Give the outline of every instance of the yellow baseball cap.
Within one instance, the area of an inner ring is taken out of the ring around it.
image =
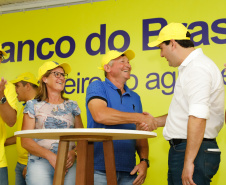
[[[176,40],[190,40],[190,37],[186,37],[186,35],[188,30],[187,29],[183,24],[179,23],[171,23],[162,28],[162,29],[159,34],[158,39],[154,41],[149,43],[148,45],[149,47],[153,47],[157,46],[163,42],[169,40],[173,39]]]
[[[16,77],[16,79],[11,81],[11,83],[15,84],[16,83],[21,81],[25,81],[33,84],[38,86],[39,84],[38,85],[38,80],[35,76],[35,75],[29,72],[24,72],[26,73],[23,73]]]
[[[4,56],[7,56],[7,54],[2,48],[2,44],[0,42],[0,50]]]
[[[131,50],[127,50],[123,52],[120,52],[116,50],[111,50],[105,54],[102,59],[101,65],[102,66],[97,68],[103,70],[104,70],[104,65],[108,64],[110,61],[117,58],[123,54],[130,60],[131,60],[135,57],[135,53]]]
[[[63,68],[65,73],[69,74],[71,72],[71,68],[69,64],[65,63],[59,64],[58,62],[52,61],[48,61],[46,62],[39,68],[38,73],[38,79],[40,80],[45,73],[49,70],[55,69],[55,68],[59,66]]]

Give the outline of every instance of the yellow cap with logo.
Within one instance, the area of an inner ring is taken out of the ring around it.
[[[149,47],[153,47],[157,46],[163,42],[169,40],[173,39],[176,40],[190,40],[190,37],[186,37],[186,35],[188,31],[186,27],[183,24],[179,23],[171,23],[167,25],[160,31],[158,38],[154,41],[149,43],[148,45]]]
[[[97,68],[103,70],[104,70],[104,65],[108,64],[110,61],[117,58],[123,54],[130,60],[131,60],[135,57],[135,53],[131,50],[127,50],[123,52],[120,52],[116,50],[111,50],[105,54],[102,59],[101,65],[102,66]]]
[[[22,81],[28,82],[38,86],[39,84],[38,85],[38,80],[35,75],[29,72],[24,72],[26,73],[23,73],[16,77],[16,79],[11,81],[11,83],[15,84],[16,83]]]
[[[55,69],[57,67],[62,67],[65,73],[69,74],[71,72],[71,68],[69,64],[65,63],[59,64],[58,62],[52,61],[48,61],[46,62],[39,68],[38,73],[38,79],[40,80],[45,73],[49,70]]]

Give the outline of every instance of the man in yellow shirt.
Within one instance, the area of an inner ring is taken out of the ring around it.
[[[4,145],[6,138],[6,131],[5,124],[6,124],[11,127],[15,124],[17,117],[17,105],[16,107],[17,101],[16,94],[14,85],[6,80],[2,77],[0,80],[0,184],[3,185],[8,185],[8,175],[7,164]],[[1,49],[3,48],[2,47],[0,43],[0,63],[2,62],[7,55],[5,51]]]
[[[36,95],[38,87],[38,81],[36,77],[31,73],[29,72],[25,72],[27,73],[23,73],[16,78],[15,80],[11,81],[16,87],[16,91],[18,100],[26,103],[29,100],[33,99]],[[26,185],[25,178],[24,180],[23,173],[25,168],[27,164],[28,154],[28,153],[21,145],[21,139],[22,138],[13,136],[13,137],[8,138],[5,143],[5,146],[11,145],[16,143],[17,149],[18,158],[17,163],[15,170],[16,174],[16,180],[15,185]],[[17,130],[20,131],[22,127],[23,119],[23,112],[25,104],[23,104],[23,108],[21,110],[16,123],[17,125]]]

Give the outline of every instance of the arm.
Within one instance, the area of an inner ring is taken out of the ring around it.
[[[162,116],[156,117],[154,118],[153,116],[146,112],[143,112],[144,115],[150,115],[152,118],[154,123],[155,122],[157,125],[157,127],[164,127],[166,122],[166,119],[168,114]],[[152,131],[149,126],[150,125],[144,124],[146,123],[142,123],[136,126],[138,127],[136,128],[137,130]]]
[[[132,170],[130,174],[132,175],[138,172],[138,175],[136,179],[134,180],[133,185],[139,185],[144,183],[146,177],[147,171],[147,163],[145,161],[141,161],[138,165],[135,166],[133,170]],[[136,144],[137,152],[139,156],[140,160],[142,158],[148,159],[149,148],[147,139],[138,139],[140,140],[136,140]]]
[[[21,142],[23,147],[30,153],[36,156],[44,158],[48,160],[51,165],[55,168],[56,162],[56,154],[47,149],[42,147],[36,143],[33,139],[29,138],[21,138]],[[31,130],[35,128],[35,120],[34,118],[30,118],[28,114],[26,113],[24,114],[22,130]]]
[[[15,110],[12,108],[11,107],[8,103],[8,102],[5,103],[0,105],[0,114],[3,120],[7,125],[11,127],[15,125],[14,124],[16,123],[17,116],[16,118],[17,114],[16,110]]]
[[[75,124],[74,122],[75,128],[84,128],[81,117],[80,115],[76,116],[75,117]]]
[[[129,123],[133,123],[138,124],[145,123],[149,125],[151,131],[152,130],[157,129],[157,125],[154,121],[153,117],[150,115],[145,115],[141,113],[134,113],[122,112],[112,108],[107,107],[107,103],[103,100],[99,99],[93,99],[88,103],[88,107],[93,118],[96,122],[101,123],[107,125],[125,124]]]
[[[74,148],[68,152],[68,156],[66,164],[66,169],[69,169],[72,165],[73,167],[74,161],[75,161],[77,156],[76,147]],[[82,120],[80,115],[76,116],[75,117],[74,123],[75,127],[76,128],[84,128],[83,125]]]
[[[7,138],[4,145],[7,146],[11,145],[16,144],[16,137],[14,136]]]
[[[16,110],[14,110],[9,104],[7,100],[4,104],[0,104],[0,115],[5,123],[9,126],[12,127],[15,123],[17,118],[17,114]],[[5,86],[7,82],[4,78],[1,78],[0,85],[0,99],[5,96],[4,94]]]
[[[189,116],[187,131],[187,144],[185,153],[184,166],[182,174],[182,179],[183,185],[187,185],[187,181],[188,183],[189,181],[190,185],[195,185],[195,184],[192,179],[192,178],[194,171],[194,161],[196,157],[202,142],[204,135],[206,124],[206,119],[198,118],[193,116]]]
[[[155,118],[157,123],[158,127],[164,127],[165,125],[168,114],[158,117]]]

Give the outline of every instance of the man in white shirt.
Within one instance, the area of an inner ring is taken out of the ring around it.
[[[203,54],[202,49],[195,49],[193,43],[190,39],[190,34],[185,26],[179,23],[170,23],[161,30],[157,40],[149,43],[150,47],[158,46],[161,51],[161,56],[166,58],[170,66],[174,67],[178,67],[179,75],[175,85],[174,95],[169,109],[168,114],[154,119],[159,126],[164,126],[163,133],[165,139],[169,141],[170,145],[169,156],[168,185],[209,185],[212,177],[217,173],[220,161],[220,152],[215,138],[216,138],[224,123],[224,88],[222,76],[218,68],[213,61]]]

